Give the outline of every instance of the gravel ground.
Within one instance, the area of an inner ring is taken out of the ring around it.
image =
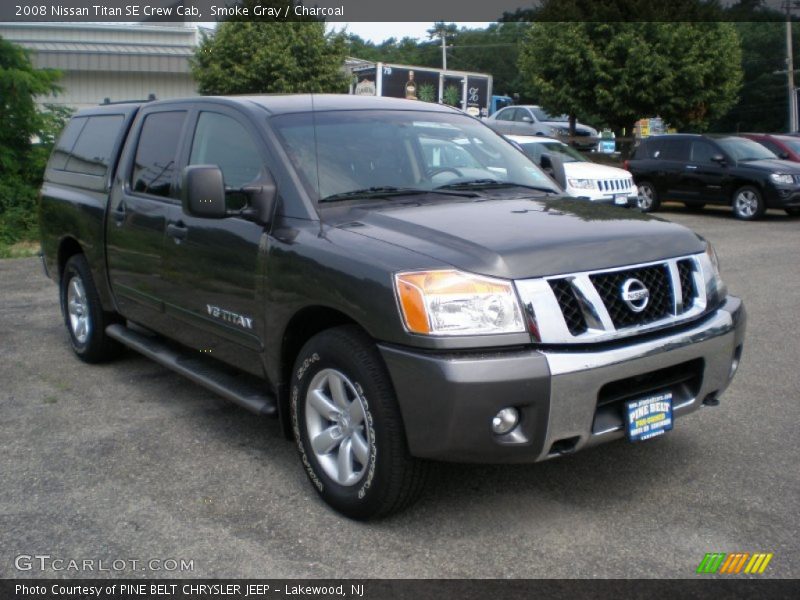
[[[14,558],[22,554],[48,554],[61,559],[193,560],[192,577],[502,577],[691,577],[706,552],[774,552],[766,577],[800,577],[799,501],[800,345],[800,221],[773,210],[758,223],[737,222],[722,208],[691,213],[667,206],[662,216],[690,226],[716,244],[728,288],[746,302],[749,319],[743,366],[718,408],[704,410],[680,421],[668,436],[642,444],[612,443],[567,458],[526,466],[444,465],[418,505],[393,519],[364,525],[340,518],[317,499],[300,466],[293,446],[282,437],[276,421],[259,419],[132,352],[108,366],[88,366],[72,357],[58,309],[56,286],[43,276],[37,259],[0,260],[0,577],[77,576],[74,572],[17,571]],[[141,563],[120,576],[176,576],[177,572],[141,570]]]

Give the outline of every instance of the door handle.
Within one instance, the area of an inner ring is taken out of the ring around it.
[[[686,165],[686,169],[690,169],[694,170],[698,168],[696,165]]]
[[[126,214],[126,208],[124,202],[121,202],[113,212],[114,219],[117,226],[122,226],[125,220]]]
[[[188,233],[188,228],[180,221],[176,223],[169,223],[167,227],[167,235],[175,239],[176,243],[186,238]]]

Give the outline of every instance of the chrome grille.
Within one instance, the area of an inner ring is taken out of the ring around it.
[[[589,276],[604,304],[614,325],[618,329],[645,324],[664,318],[672,312],[674,303],[670,281],[670,276],[666,263],[637,269],[595,274]],[[636,279],[642,282],[649,292],[649,298],[645,307],[641,312],[636,312],[629,307],[622,298],[622,285],[629,279]]]
[[[534,319],[540,342],[556,344],[589,343],[617,339],[686,322],[703,314],[708,304],[708,293],[715,293],[714,270],[707,255],[699,254],[624,267],[596,271],[572,273],[516,281],[515,285],[528,314]],[[622,286],[630,279],[638,279],[648,291],[648,301],[641,311],[635,299],[624,300]]]
[[[567,326],[571,334],[575,336],[585,332],[587,328],[587,324],[574,290],[567,280],[563,279],[559,280],[551,280],[550,285],[560,306]]]
[[[682,313],[690,309],[696,295],[695,285],[693,276],[694,268],[694,262],[688,258],[677,262],[680,285],[682,293],[681,299]]]
[[[628,178],[629,179],[619,179],[597,180],[597,186],[600,191],[609,191],[613,192],[630,190],[633,186],[632,180]]]

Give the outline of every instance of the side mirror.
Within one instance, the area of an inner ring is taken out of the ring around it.
[[[241,189],[249,198],[249,206],[242,211],[241,216],[245,217],[265,225],[269,223],[272,219],[277,196],[277,192],[276,185],[270,175],[262,171],[258,178],[250,184]]]
[[[529,116],[523,116],[522,119],[523,122],[528,123],[532,123],[533,121],[533,119]]]
[[[778,157],[781,159],[785,159],[783,160],[789,159],[789,153],[785,151],[778,153]]]
[[[189,215],[202,218],[222,218],[227,217],[225,191],[222,171],[215,165],[192,165],[184,168],[182,176],[182,201],[183,211]]]
[[[711,161],[717,163],[721,165],[725,163],[726,161],[725,157],[721,154],[715,154],[711,156]]]

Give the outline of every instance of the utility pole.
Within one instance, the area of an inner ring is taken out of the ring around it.
[[[794,81],[793,49],[792,38],[792,30],[791,13],[792,5],[798,3],[790,0],[786,0],[784,4],[786,11],[786,46],[787,56],[786,60],[787,66],[787,75],[788,93],[789,128],[792,133],[797,132],[798,128],[797,111],[797,96]]]
[[[442,56],[442,69],[447,71],[447,55],[446,36],[444,31],[441,32]]]

